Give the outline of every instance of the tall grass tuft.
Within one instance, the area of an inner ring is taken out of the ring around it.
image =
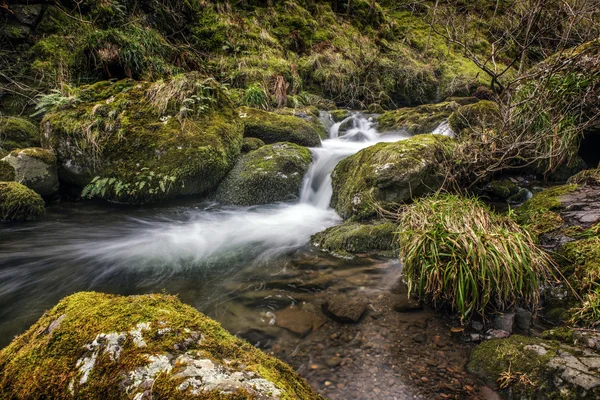
[[[447,304],[460,313],[462,320],[468,320],[475,312],[485,317],[487,312],[507,310],[519,304],[535,309],[539,300],[541,283],[550,273],[551,259],[535,245],[534,240],[527,231],[517,225],[510,217],[496,214],[478,199],[446,194],[437,194],[404,207],[399,214],[399,236],[400,257],[404,265],[403,275],[408,284],[410,293],[437,303]]]

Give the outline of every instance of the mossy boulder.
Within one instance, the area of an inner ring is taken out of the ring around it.
[[[0,219],[7,222],[14,221],[24,221],[36,219],[44,213],[44,202],[40,195],[20,183],[14,182],[0,182]]]
[[[496,199],[505,200],[518,193],[520,189],[517,185],[508,179],[498,181],[493,181],[486,185],[484,189],[489,195]]]
[[[52,150],[37,148],[29,148],[12,151],[8,156],[1,159],[10,165],[14,170],[14,179],[42,196],[50,196],[57,193],[59,188],[59,184],[57,172],[57,160]]]
[[[352,115],[351,111],[342,109],[336,109],[338,110],[333,110],[329,112],[333,121],[336,123],[340,122]]]
[[[163,295],[118,296],[91,292],[82,292],[66,297],[46,313],[27,331],[0,352],[0,391],[8,398],[24,398],[153,399],[322,399],[289,366],[226,332],[220,325],[189,306],[182,304],[175,296]]]
[[[498,384],[504,397],[510,399],[543,399],[552,398],[561,399],[596,398],[600,395],[600,374],[597,369],[600,364],[600,355],[587,350],[561,344],[555,341],[517,335],[513,335],[508,338],[492,340],[482,343],[473,350],[468,367],[469,371],[479,376],[490,385]]]
[[[81,89],[79,95],[80,103],[66,109],[47,114],[42,122],[45,145],[55,150],[59,164],[59,178],[68,185],[85,189],[83,195],[117,202],[138,204],[168,199],[182,195],[203,194],[215,188],[231,169],[240,153],[243,129],[237,112],[220,86],[209,79],[192,73],[153,83],[127,80],[114,83],[102,82]]]
[[[241,157],[238,162],[219,187],[217,193],[217,200],[227,204],[242,205],[256,205],[297,200],[302,184],[304,176],[312,160],[311,152],[307,148],[291,143],[284,142],[264,146]]]
[[[353,254],[371,254],[394,257],[395,253],[395,245],[394,240],[397,229],[397,225],[391,221],[383,220],[362,223],[361,222],[347,221],[340,225],[329,228],[312,236],[311,241],[314,246],[340,257],[352,257]]]
[[[15,179],[15,169],[11,164],[4,160],[0,160],[0,181],[4,182],[9,181],[14,181]]]
[[[318,147],[321,143],[319,132],[312,124],[299,117],[291,115],[282,115],[257,109],[247,107],[243,107],[238,110],[244,125],[244,136],[258,138],[269,144],[280,142],[289,142],[308,147]]]
[[[448,119],[449,127],[458,135],[465,135],[472,131],[485,132],[495,132],[501,123],[501,117],[499,107],[497,103],[487,100],[483,100],[476,103],[465,105],[458,108]]]
[[[243,138],[243,139],[241,151],[243,153],[247,153],[256,150],[265,145],[265,143],[261,140],[257,138],[247,137]]]
[[[0,117],[0,147],[2,150],[9,151],[20,148],[36,147],[40,147],[40,132],[38,127],[31,122],[25,119],[17,117]]]
[[[439,167],[440,160],[448,155],[454,144],[453,140],[445,136],[427,134],[392,143],[379,143],[362,150],[338,163],[332,174],[333,195],[330,205],[344,218],[356,217],[362,219],[376,215],[378,207],[390,209],[401,203],[409,202],[414,198],[431,193],[439,189],[442,183]]]
[[[452,101],[435,104],[429,104],[413,107],[402,108],[384,113],[377,119],[380,131],[399,131],[410,134],[416,134],[431,133],[442,123],[448,119],[452,113],[460,107],[459,103]]]

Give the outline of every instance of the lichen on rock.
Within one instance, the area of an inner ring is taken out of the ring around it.
[[[264,146],[241,157],[236,165],[224,180],[217,190],[217,199],[225,204],[244,205],[255,205],[298,200],[299,195],[304,176],[312,160],[311,152],[307,148],[291,143],[284,142]]]
[[[91,292],[81,292],[65,298],[56,306],[41,317],[39,321],[0,352],[0,391],[10,398],[88,398],[92,399],[121,398],[149,399],[154,398],[187,399],[322,399],[290,367],[227,333],[219,324],[179,301],[176,297],[165,295],[118,296]]]
[[[57,171],[57,163],[56,158],[52,150],[37,148],[27,148],[25,149],[13,150],[10,154],[2,159],[2,160],[10,165],[14,170],[14,179],[31,189],[42,196],[50,196],[58,192],[59,186]]]
[[[15,182],[0,182],[0,220],[5,221],[23,221],[35,219],[41,216],[44,212],[44,202],[39,194],[19,183]]]
[[[379,143],[362,150],[356,154],[343,160],[337,165],[332,174],[333,197],[330,205],[344,218],[355,217],[365,219],[376,215],[378,206],[387,209],[394,208],[397,204],[409,202],[414,198],[433,192],[441,187],[442,181],[439,165],[440,160],[449,153],[453,145],[452,139],[438,135],[418,135],[409,139],[391,143]]]

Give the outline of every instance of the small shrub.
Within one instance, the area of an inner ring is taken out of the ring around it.
[[[438,194],[418,201],[404,208],[399,215],[399,235],[400,257],[404,264],[404,275],[409,287],[409,292],[434,301],[449,304],[458,311],[463,319],[469,319],[474,312],[485,316],[487,311],[510,309],[522,301],[534,308],[538,303],[542,279],[549,274],[550,259],[544,252],[535,246],[534,240],[527,231],[517,225],[511,218],[494,213],[478,199],[445,194]]]

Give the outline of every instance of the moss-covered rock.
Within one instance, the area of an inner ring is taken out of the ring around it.
[[[57,160],[52,150],[37,148],[29,148],[25,149],[15,150],[3,159],[1,159],[13,167],[15,177],[14,179],[42,196],[50,196],[58,192],[59,186],[57,171]]]
[[[44,202],[39,194],[19,183],[15,182],[0,182],[0,219],[3,221],[23,221],[36,219],[44,213]]]
[[[322,399],[289,366],[226,332],[219,324],[179,301],[176,297],[165,295],[118,296],[91,292],[80,292],[65,298],[43,316],[27,331],[0,352],[0,391],[8,398],[27,398],[148,399],[152,398],[171,399]]]
[[[356,154],[343,160],[337,165],[332,174],[333,195],[331,205],[343,218],[356,217],[363,219],[377,214],[377,206],[390,209],[401,203],[409,202],[414,198],[433,192],[441,187],[442,180],[439,169],[439,160],[450,152],[453,145],[452,139],[438,135],[419,135],[409,139],[391,143],[379,143],[362,150]]]
[[[241,152],[243,153],[247,153],[256,150],[265,145],[265,143],[261,140],[257,138],[248,137],[244,137],[246,138],[243,138]]]
[[[6,161],[2,160],[0,160],[0,181],[4,182],[13,181],[15,180],[15,168],[10,164]]]
[[[320,136],[318,130],[308,122],[299,117],[288,115],[281,115],[257,109],[243,107],[239,109],[240,116],[244,124],[244,136],[259,138],[268,144],[280,142],[289,142],[308,147],[317,147],[321,145]]]
[[[9,151],[20,148],[36,147],[40,146],[40,134],[39,129],[31,122],[25,119],[17,117],[0,117],[0,148],[6,151]]]
[[[597,369],[600,364],[600,358],[597,354],[583,349],[560,344],[559,342],[517,335],[513,335],[508,338],[487,341],[478,346],[473,350],[468,367],[469,371],[479,376],[491,385],[498,384],[504,397],[511,399],[545,399],[549,398],[559,399],[596,398],[600,395],[600,375]]]
[[[329,112],[333,121],[336,123],[340,122],[347,118],[353,114],[348,110],[342,109],[338,109],[336,110],[332,110]]]
[[[499,181],[493,181],[486,185],[484,189],[488,194],[494,198],[498,199],[505,200],[512,196],[517,194],[520,189],[516,184],[506,178],[505,180]]]
[[[254,205],[297,200],[302,184],[304,176],[312,160],[311,152],[307,148],[291,143],[284,142],[264,146],[241,157],[238,162],[219,187],[217,193],[217,198],[220,202],[237,205]]]
[[[113,84],[106,82],[83,88],[79,92],[80,103],[66,109],[47,114],[42,122],[45,143],[56,151],[59,164],[59,178],[68,185],[85,188],[84,195],[125,203],[143,203],[167,199],[182,195],[201,194],[215,188],[233,166],[240,152],[242,141],[242,127],[237,112],[219,85],[196,74],[174,76],[168,81],[148,82],[121,81]]]
[[[397,229],[397,225],[390,221],[382,220],[365,223],[347,221],[340,225],[329,228],[312,236],[311,241],[313,245],[333,254],[342,257],[350,257],[354,254],[373,254],[391,257],[395,255],[395,244],[394,239]]]
[[[459,103],[452,101],[435,104],[429,104],[413,107],[402,108],[384,113],[377,119],[380,131],[401,131],[410,134],[416,134],[431,133],[456,110],[460,107]]]
[[[449,117],[448,122],[452,130],[458,135],[465,135],[470,131],[477,130],[482,132],[495,131],[501,122],[501,117],[498,104],[488,100],[485,100],[472,104],[465,105],[460,107]]]

